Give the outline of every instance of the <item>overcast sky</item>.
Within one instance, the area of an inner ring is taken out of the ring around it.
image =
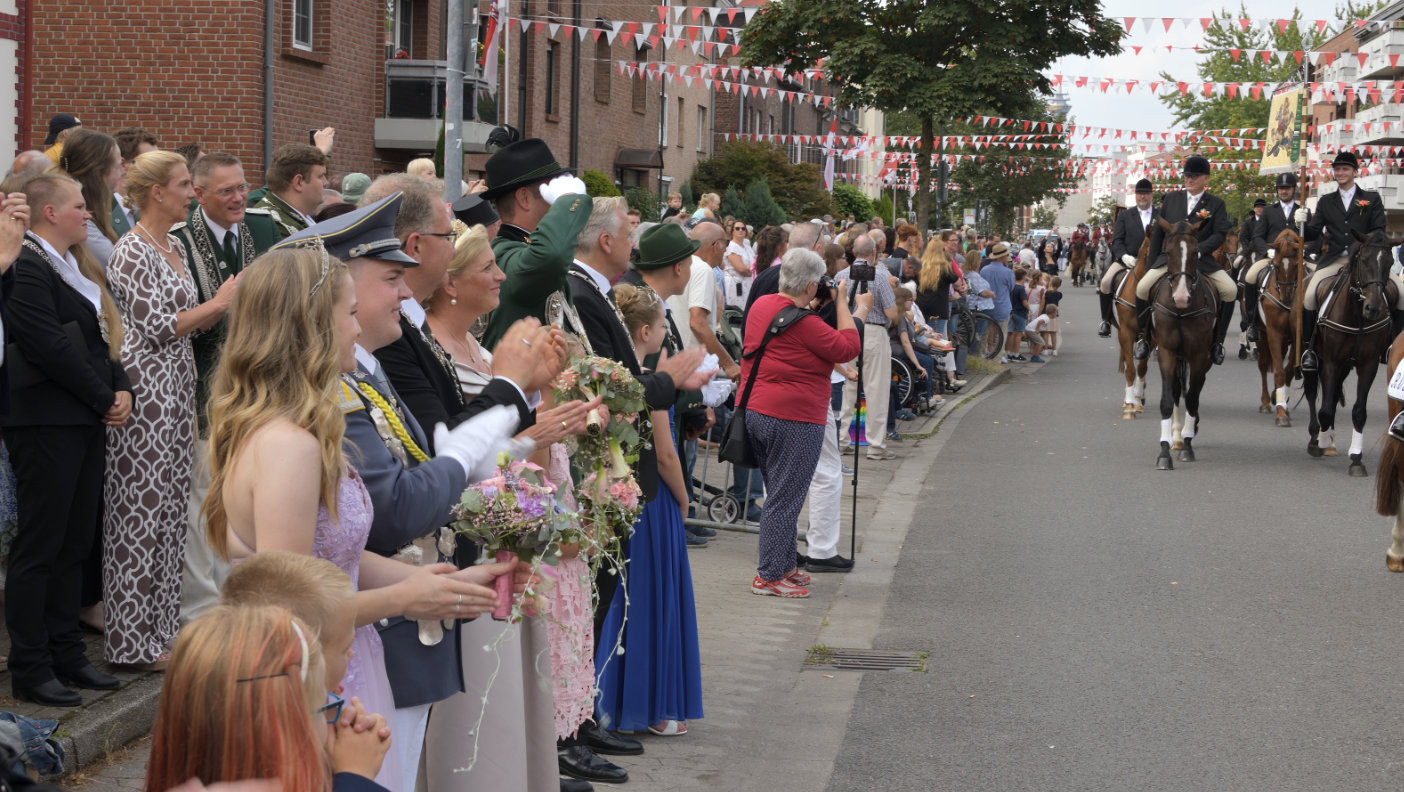
[[[1114,18],[1156,16],[1157,21],[1148,33],[1139,20],[1123,43],[1124,54],[1109,58],[1068,57],[1059,61],[1048,74],[1142,80],[1143,85],[1165,71],[1180,80],[1191,81],[1198,78],[1195,52],[1176,50],[1168,55],[1162,48],[1158,54],[1133,54],[1129,45],[1152,46],[1161,45],[1191,46],[1204,43],[1204,34],[1198,22],[1188,29],[1177,21],[1167,33],[1159,17],[1169,15],[1198,18],[1229,10],[1236,19],[1239,15],[1239,3],[1182,0],[1175,3],[1153,4],[1138,0],[1103,0],[1103,13]],[[1089,80],[1089,85],[1080,89],[1066,82],[1064,91],[1070,101],[1075,122],[1084,125],[1153,131],[1164,131],[1184,128],[1173,124],[1171,112],[1147,89],[1139,86],[1128,95],[1123,87],[1118,93],[1100,93]],[[1292,6],[1260,0],[1243,0],[1250,19],[1290,17]],[[1304,0],[1296,4],[1305,20],[1326,19],[1335,27],[1335,2],[1331,0]]]

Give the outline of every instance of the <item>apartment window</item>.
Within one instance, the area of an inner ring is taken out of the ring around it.
[[[676,116],[676,122],[677,126],[676,133],[676,146],[681,149],[684,145],[685,103],[685,99],[679,96],[678,101],[678,110]]]
[[[707,120],[707,108],[700,104],[697,109],[696,136],[696,151],[700,153],[704,151],[704,142],[707,138],[706,130],[708,129]]]
[[[646,113],[647,80],[641,68],[634,78],[633,85],[632,108],[637,113]],[[648,48],[637,48],[635,58],[637,64],[641,67],[646,63]]]
[[[387,59],[412,56],[413,36],[413,0],[387,0],[386,6],[387,16]]]
[[[293,48],[309,51],[313,50],[312,27],[312,6],[313,0],[292,0],[292,38]]]
[[[595,97],[597,101],[608,104],[610,100],[610,96],[612,76],[611,47],[606,37],[602,34],[595,46]]]
[[[660,97],[660,106],[662,117],[660,124],[659,133],[660,137],[659,144],[660,148],[668,146],[669,106],[665,96]]]
[[[557,86],[559,67],[559,52],[560,46],[558,42],[549,42],[546,53],[545,98],[545,110],[548,120],[556,120],[558,113],[558,91]]]

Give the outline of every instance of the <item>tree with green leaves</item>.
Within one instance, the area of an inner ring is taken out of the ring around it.
[[[1094,202],[1090,209],[1087,222],[1093,225],[1110,225],[1115,217],[1117,207],[1122,205],[1119,194],[1101,196]]]
[[[723,193],[720,207],[718,213],[719,219],[727,217],[740,217],[744,207],[740,191],[733,185],[728,185]]]
[[[772,0],[745,27],[741,55],[746,66],[781,66],[791,75],[813,67],[820,60],[841,104],[893,112],[906,108],[921,120],[921,143],[917,153],[917,217],[919,227],[928,227],[931,161],[936,119],[960,118],[986,112],[999,116],[1028,118],[1052,87],[1042,72],[1064,55],[1110,55],[1119,53],[1123,30],[1119,22],[1105,17],[1097,0]]]
[[[1031,223],[1034,229],[1051,229],[1055,225],[1057,216],[1057,210],[1053,207],[1045,205],[1040,205],[1034,209]]]
[[[870,201],[857,187],[841,182],[835,182],[832,191],[836,210],[835,214],[841,218],[845,217],[860,220],[872,217],[873,212]]]
[[[1245,29],[1237,20],[1251,16],[1242,4],[1239,12],[1232,14],[1227,10],[1216,13],[1205,35],[1204,51],[1197,65],[1198,78],[1191,86],[1206,82],[1263,83],[1265,88],[1257,99],[1250,93],[1226,92],[1207,97],[1192,87],[1182,93],[1175,90],[1159,98],[1173,112],[1175,121],[1187,125],[1193,130],[1214,130],[1268,127],[1272,87],[1294,78],[1301,65],[1291,56],[1266,62],[1253,54],[1255,50],[1308,51],[1318,48],[1326,37],[1310,26],[1299,25],[1300,11],[1294,8],[1290,24],[1283,29],[1273,26],[1268,33],[1253,25]],[[1228,145],[1191,136],[1186,146],[1207,156],[1214,164],[1207,190],[1225,200],[1230,217],[1242,219],[1250,211],[1253,200],[1271,193],[1272,177],[1258,175],[1262,151],[1237,144]],[[1172,84],[1191,81],[1162,72],[1161,76]]]
[[[757,229],[770,225],[780,225],[788,220],[785,211],[776,203],[767,182],[763,179],[751,182],[746,188],[739,217],[747,223]]]
[[[713,158],[699,162],[690,181],[692,188],[700,193],[714,192],[722,195],[728,187],[743,188],[758,178],[767,182],[778,204],[790,219],[807,219],[832,212],[832,198],[823,186],[822,173],[814,163],[792,163],[785,148],[767,142],[755,141],[733,141],[723,145]]]

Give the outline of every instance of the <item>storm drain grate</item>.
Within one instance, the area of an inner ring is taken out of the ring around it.
[[[878,671],[900,671],[925,672],[928,652],[899,652],[876,650],[836,648],[824,646],[810,647],[805,662],[805,666],[824,666],[841,670]]]

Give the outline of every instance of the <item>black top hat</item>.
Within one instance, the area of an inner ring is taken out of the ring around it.
[[[484,199],[493,200],[515,189],[546,181],[560,175],[574,174],[573,170],[562,167],[556,160],[545,142],[537,137],[518,141],[506,146],[491,156],[485,164],[485,177],[490,188],[481,194]]]
[[[1211,171],[1210,163],[1208,159],[1199,155],[1192,155],[1185,160],[1183,170],[1183,175],[1209,175]]]
[[[1275,188],[1279,189],[1286,188],[1290,188],[1294,189],[1299,185],[1295,174],[1288,172],[1277,174],[1275,181]]]
[[[691,257],[700,246],[699,241],[689,239],[683,228],[673,223],[662,223],[648,228],[641,236],[638,244],[639,260],[634,266],[637,270],[644,271],[664,268],[678,263]]]
[[[1134,191],[1137,193],[1148,193],[1153,192],[1153,184],[1149,179],[1141,178],[1135,185]]]
[[[46,147],[54,144],[59,134],[68,129],[81,126],[81,121],[73,115],[68,113],[60,113],[52,117],[49,123],[48,132],[45,142]]]
[[[1359,169],[1359,164],[1357,156],[1353,152],[1347,151],[1341,151],[1336,156],[1332,163],[1333,168],[1340,165],[1346,165],[1354,169]]]
[[[463,196],[456,200],[452,205],[452,210],[456,218],[469,226],[478,225],[489,226],[496,222],[500,219],[493,206],[482,198],[482,194],[476,193]]]
[[[1254,208],[1261,207],[1266,207],[1266,201],[1261,198],[1255,200],[1253,206]]]

